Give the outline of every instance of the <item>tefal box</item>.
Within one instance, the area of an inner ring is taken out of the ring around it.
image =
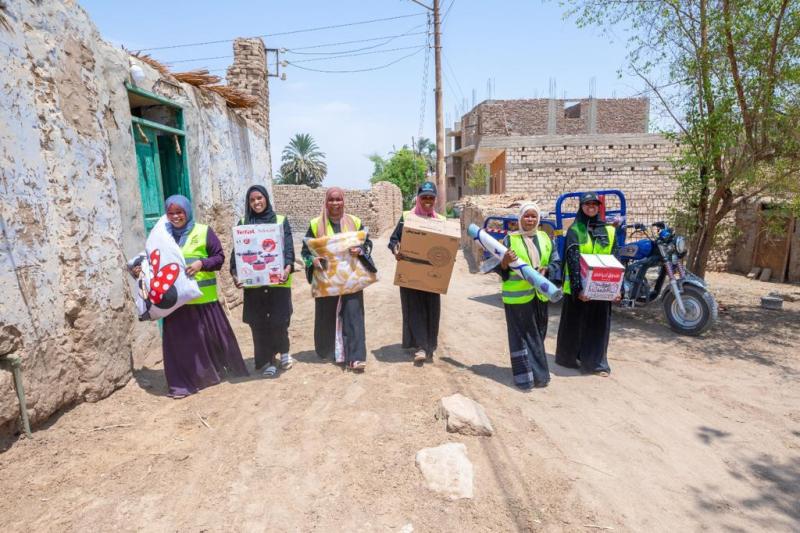
[[[446,295],[460,242],[459,228],[449,227],[445,220],[418,217],[412,214],[404,222],[399,255],[396,267],[394,285]]]
[[[256,225],[240,225],[233,227],[233,237],[237,276],[240,282],[246,287],[254,287],[279,284],[284,269],[283,260],[283,224],[258,224]]]
[[[581,254],[580,259],[581,275],[583,286],[583,294],[591,300],[613,301],[620,293],[620,289],[623,282],[624,267],[613,255]]]

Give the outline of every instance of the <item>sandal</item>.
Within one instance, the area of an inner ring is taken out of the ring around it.
[[[292,368],[294,360],[293,359],[289,353],[285,353],[280,356],[281,362],[281,368],[284,370],[288,370]]]
[[[417,350],[414,356],[413,360],[414,364],[423,364],[426,360],[426,355],[424,351],[424,350],[419,349],[421,350]]]
[[[363,361],[352,361],[347,364],[349,369],[355,372],[364,372],[366,368],[366,363]]]
[[[593,373],[596,374],[594,375],[601,377],[609,377],[609,372],[605,371],[598,371]]]
[[[262,377],[268,378],[272,378],[276,376],[277,372],[277,368],[273,365],[269,365],[264,369],[262,373]]]

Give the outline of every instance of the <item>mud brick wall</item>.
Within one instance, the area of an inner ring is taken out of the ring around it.
[[[241,115],[262,127],[265,131],[269,131],[269,92],[267,70],[266,53],[263,41],[259,38],[240,38],[235,40],[233,44],[234,56],[234,62],[227,70],[226,80],[229,86],[242,90],[258,99],[258,105],[251,107],[236,110]]]
[[[393,229],[402,212],[402,197],[399,187],[387,182],[378,182],[370,190],[345,190],[345,207],[347,212],[361,218],[363,225],[369,228],[371,235],[376,236]],[[294,234],[299,235],[305,234],[311,219],[320,215],[327,188],[313,188],[303,185],[273,185],[273,193],[276,212],[287,216]]]

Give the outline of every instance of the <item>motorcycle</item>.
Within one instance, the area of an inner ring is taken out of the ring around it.
[[[652,231],[642,224],[627,225],[634,230],[633,235],[643,234],[645,238],[629,242],[619,248],[617,255],[625,268],[621,306],[631,308],[648,305],[660,299],[667,319],[672,330],[684,335],[697,336],[707,331],[718,318],[718,306],[705,281],[685,268],[683,260],[687,252],[686,240],[663,222],[656,222],[651,226]]]

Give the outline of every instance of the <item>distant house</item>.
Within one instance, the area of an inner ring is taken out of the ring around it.
[[[480,103],[461,118],[448,133],[447,153],[447,199],[452,202],[466,195],[504,193],[526,195],[538,201],[544,211],[552,209],[557,196],[563,192],[612,188],[622,189],[628,198],[633,214],[647,218],[666,217],[675,186],[670,159],[675,152],[675,143],[658,134],[648,133],[649,101],[645,98],[605,99],[588,98],[575,100],[549,99],[489,100]],[[476,164],[487,166],[489,178],[482,188],[470,187],[468,179]]]

